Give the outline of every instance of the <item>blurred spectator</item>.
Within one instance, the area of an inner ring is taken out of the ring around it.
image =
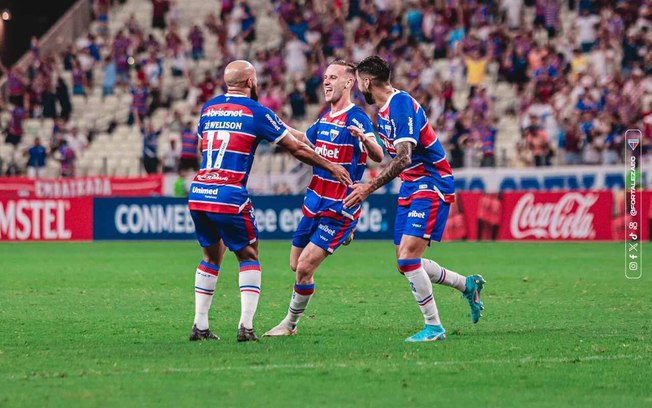
[[[188,170],[199,171],[198,141],[199,141],[196,131],[192,129],[192,125],[191,122],[186,122],[181,132],[181,147],[179,167],[182,170]]]
[[[45,169],[47,151],[45,147],[41,145],[40,138],[36,137],[32,146],[23,153],[28,156],[28,159],[26,173],[27,177],[33,178],[37,178],[43,175],[44,167]]]
[[[176,173],[179,168],[179,162],[181,151],[177,145],[177,141],[175,139],[171,139],[169,149],[164,153],[162,163],[163,169],[163,173]]]
[[[210,72],[206,71],[204,75],[204,79],[199,86],[201,93],[200,97],[197,102],[198,105],[202,105],[212,98],[216,95],[216,82],[212,77]]]
[[[467,141],[469,137],[469,129],[465,124],[465,120],[457,120],[455,123],[454,133],[453,134],[449,141],[451,148],[451,168],[459,168],[464,167],[464,152]]]
[[[16,147],[21,143],[23,135],[23,120],[27,117],[27,113],[22,105],[16,105],[13,109],[11,113],[11,118],[8,126],[6,139],[5,140],[6,143],[11,144]]]
[[[590,13],[588,9],[584,9],[576,19],[574,23],[578,33],[577,36],[578,43],[583,53],[589,53],[593,48],[597,38],[597,26],[601,20],[599,16]]]
[[[74,150],[77,156],[81,155],[82,151],[86,149],[88,145],[88,141],[85,136],[81,135],[77,126],[73,126],[70,130],[70,132],[64,136],[68,146]]]
[[[572,124],[570,118],[565,118],[563,124],[562,131],[564,143],[559,146],[564,148],[565,154],[565,164],[570,165],[577,165],[582,164],[582,146],[583,142],[576,128]]]
[[[161,84],[163,72],[161,63],[154,52],[150,52],[147,60],[143,65],[143,70],[151,97],[151,101],[149,109],[151,111],[156,109],[160,105],[161,99]]]
[[[174,197],[188,197],[188,189],[186,186],[186,171],[180,169],[178,172],[178,176],[175,181],[174,188]]]
[[[117,70],[115,61],[108,55],[104,60],[104,72],[103,79],[102,96],[113,95],[114,91],[117,81]]]
[[[73,91],[73,95],[81,95],[86,96],[86,81],[87,83],[86,75],[82,69],[80,63],[78,59],[74,59],[72,64],[72,73]]]
[[[304,118],[306,114],[306,100],[304,94],[296,86],[289,95],[289,99],[292,111],[292,119],[299,120]]]
[[[178,3],[176,0],[169,0],[168,10],[165,16],[166,21],[168,26],[175,25],[179,25],[180,15],[180,11]]]
[[[76,156],[75,152],[68,144],[67,140],[63,139],[59,148],[58,151],[57,157],[61,164],[61,177],[75,177],[75,166]]]
[[[530,124],[525,131],[525,139],[527,143],[527,147],[531,153],[533,164],[537,167],[550,165],[551,152],[547,136],[545,132],[538,122],[538,117],[534,115],[530,115]]]
[[[57,110],[56,105],[57,99],[55,91],[55,86],[50,82],[45,85],[42,96],[42,114],[43,118],[49,118],[54,119],[57,115]]]
[[[9,103],[18,106],[24,106],[25,83],[26,81],[23,72],[20,68],[16,67],[9,70],[0,61],[0,69],[7,78],[7,90]]]
[[[57,99],[61,107],[60,117],[67,121],[71,115],[72,109],[72,103],[71,105],[69,90],[63,78],[58,77],[57,81],[56,94]]]
[[[311,49],[307,44],[303,42],[296,36],[292,36],[285,44],[285,58],[287,65],[287,73],[292,77],[301,77],[306,73],[307,63],[306,53]]]
[[[475,88],[484,84],[486,75],[486,69],[488,60],[484,57],[481,57],[479,50],[475,49],[465,58],[465,62],[467,71],[467,83],[470,88],[470,94],[472,94]]]
[[[191,42],[191,47],[192,59],[196,61],[204,58],[204,37],[202,32],[198,25],[195,24],[192,28],[188,36],[188,40]]]
[[[166,22],[166,14],[169,9],[169,0],[151,0],[153,8],[152,17],[152,27],[155,28],[165,29],[167,25]]]
[[[141,119],[139,114],[134,115],[137,124],[143,137],[143,150],[142,159],[144,168],[147,174],[157,173],[159,164],[158,151],[159,139],[162,132],[162,128],[156,129],[150,118],[149,119]],[[147,121],[143,124],[143,120]]]
[[[149,90],[146,83],[145,79],[140,79],[137,87],[131,87],[132,103],[130,113],[128,120],[128,124],[130,125],[134,124],[135,120],[135,116],[139,116],[140,118],[144,118],[148,116],[149,112],[148,102],[149,94]]]
[[[486,119],[482,119],[476,130],[479,134],[481,145],[482,157],[480,165],[482,167],[496,167],[495,154],[495,148],[497,129]]]

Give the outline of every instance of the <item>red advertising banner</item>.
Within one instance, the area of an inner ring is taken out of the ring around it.
[[[0,198],[0,241],[57,241],[80,240],[93,240],[93,198],[87,197],[85,198],[57,199],[14,199]]]
[[[505,193],[502,198],[503,212],[498,239],[515,240],[612,240],[612,211],[613,199],[611,191],[590,191],[584,192],[570,191],[568,192],[537,192]]]
[[[624,218],[617,208],[623,207],[620,212],[624,211],[624,205],[618,205],[618,197],[613,195],[611,191],[568,191],[566,192],[510,192],[489,194],[474,192],[465,192],[459,193],[450,213],[447,227],[444,236],[445,240],[597,240],[614,240],[621,239]],[[648,211],[652,194],[644,196],[644,211]]]
[[[21,177],[0,178],[0,198],[57,198],[131,196],[140,197],[163,195],[163,175],[151,175],[153,176],[123,178],[99,176],[95,177],[66,178],[56,179],[33,179]]]

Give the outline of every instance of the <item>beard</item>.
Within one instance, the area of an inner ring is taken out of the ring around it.
[[[251,87],[251,94],[250,98],[255,101],[258,101],[257,87],[253,87],[252,89]]]
[[[375,101],[371,92],[367,91],[363,91],[361,92],[364,97],[367,104],[371,105],[375,103]]]

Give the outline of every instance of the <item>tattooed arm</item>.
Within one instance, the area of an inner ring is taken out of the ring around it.
[[[343,205],[348,208],[352,208],[362,203],[370,194],[388,183],[399,175],[406,168],[411,164],[411,159],[413,144],[407,141],[395,145],[397,154],[388,165],[377,177],[367,184],[358,184],[353,186],[351,192],[346,198]]]

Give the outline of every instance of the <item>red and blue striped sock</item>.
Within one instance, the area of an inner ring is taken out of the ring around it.
[[[287,315],[285,319],[291,330],[294,330],[305,311],[315,290],[315,284],[301,284],[295,283],[291,300]]]
[[[253,319],[257,309],[261,288],[261,269],[259,261],[246,261],[240,263],[239,281],[241,296],[241,316],[239,324],[249,329],[253,328]]]
[[[432,284],[425,270],[422,265],[421,259],[398,259],[398,268],[409,281],[414,296],[424,317],[425,324],[430,325],[441,325],[432,289]]]
[[[208,314],[212,301],[214,292],[219,274],[220,266],[209,263],[205,261],[201,261],[196,270],[195,285],[195,316],[194,323],[199,330],[203,330],[208,329],[209,325],[208,320]]]

